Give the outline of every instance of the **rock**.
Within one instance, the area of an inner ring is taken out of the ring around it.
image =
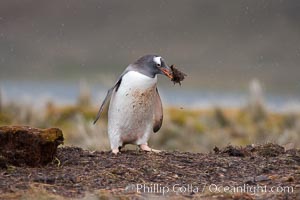
[[[0,129],[0,157],[3,157],[7,163],[19,166],[20,165],[25,164],[31,166],[35,166],[44,165],[52,161],[56,153],[57,146],[63,143],[64,138],[61,130],[57,128],[42,129],[34,128],[26,126],[2,126]]]
[[[259,182],[271,180],[270,179],[268,176],[264,175],[259,175],[261,176],[257,176],[255,179],[256,182]]]
[[[294,182],[295,180],[295,178],[293,176],[290,176],[282,178],[282,181],[285,182]]]

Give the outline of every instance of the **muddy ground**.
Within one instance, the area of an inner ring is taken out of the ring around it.
[[[74,147],[59,147],[54,162],[42,167],[13,166],[6,163],[0,163],[0,199],[46,199],[50,198],[55,199],[81,198],[94,199],[110,198],[114,197],[128,199],[144,199],[161,197],[162,199],[170,197],[180,199],[184,198],[225,199],[300,199],[300,150],[293,149],[287,150],[277,145],[268,144],[261,146],[249,146],[242,148],[229,146],[223,149],[216,148],[210,153],[166,152],[159,153],[143,152],[136,150],[126,150],[118,155],[113,155],[109,152],[93,152]]]

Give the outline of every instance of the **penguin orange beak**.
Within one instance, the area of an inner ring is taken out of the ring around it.
[[[173,74],[170,68],[166,66],[165,67],[161,67],[160,69],[164,75],[165,75],[171,79],[173,79]]]

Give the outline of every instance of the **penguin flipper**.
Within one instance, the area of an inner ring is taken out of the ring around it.
[[[107,94],[100,107],[96,117],[93,123],[94,125],[100,117],[105,105],[106,105],[106,104],[111,97],[112,94],[115,88],[116,92],[117,91],[120,85],[122,80],[122,76],[121,76],[114,86],[108,90]]]
[[[155,133],[160,130],[161,126],[162,126],[163,118],[163,111],[162,104],[159,93],[158,94],[158,89],[156,88],[154,103],[154,115],[153,132]]]

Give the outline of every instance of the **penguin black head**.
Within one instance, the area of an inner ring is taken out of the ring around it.
[[[136,72],[137,70],[138,72],[153,78],[158,74],[162,74],[165,75],[171,79],[173,78],[171,69],[167,65],[162,57],[157,55],[145,55],[137,60],[132,66]]]

